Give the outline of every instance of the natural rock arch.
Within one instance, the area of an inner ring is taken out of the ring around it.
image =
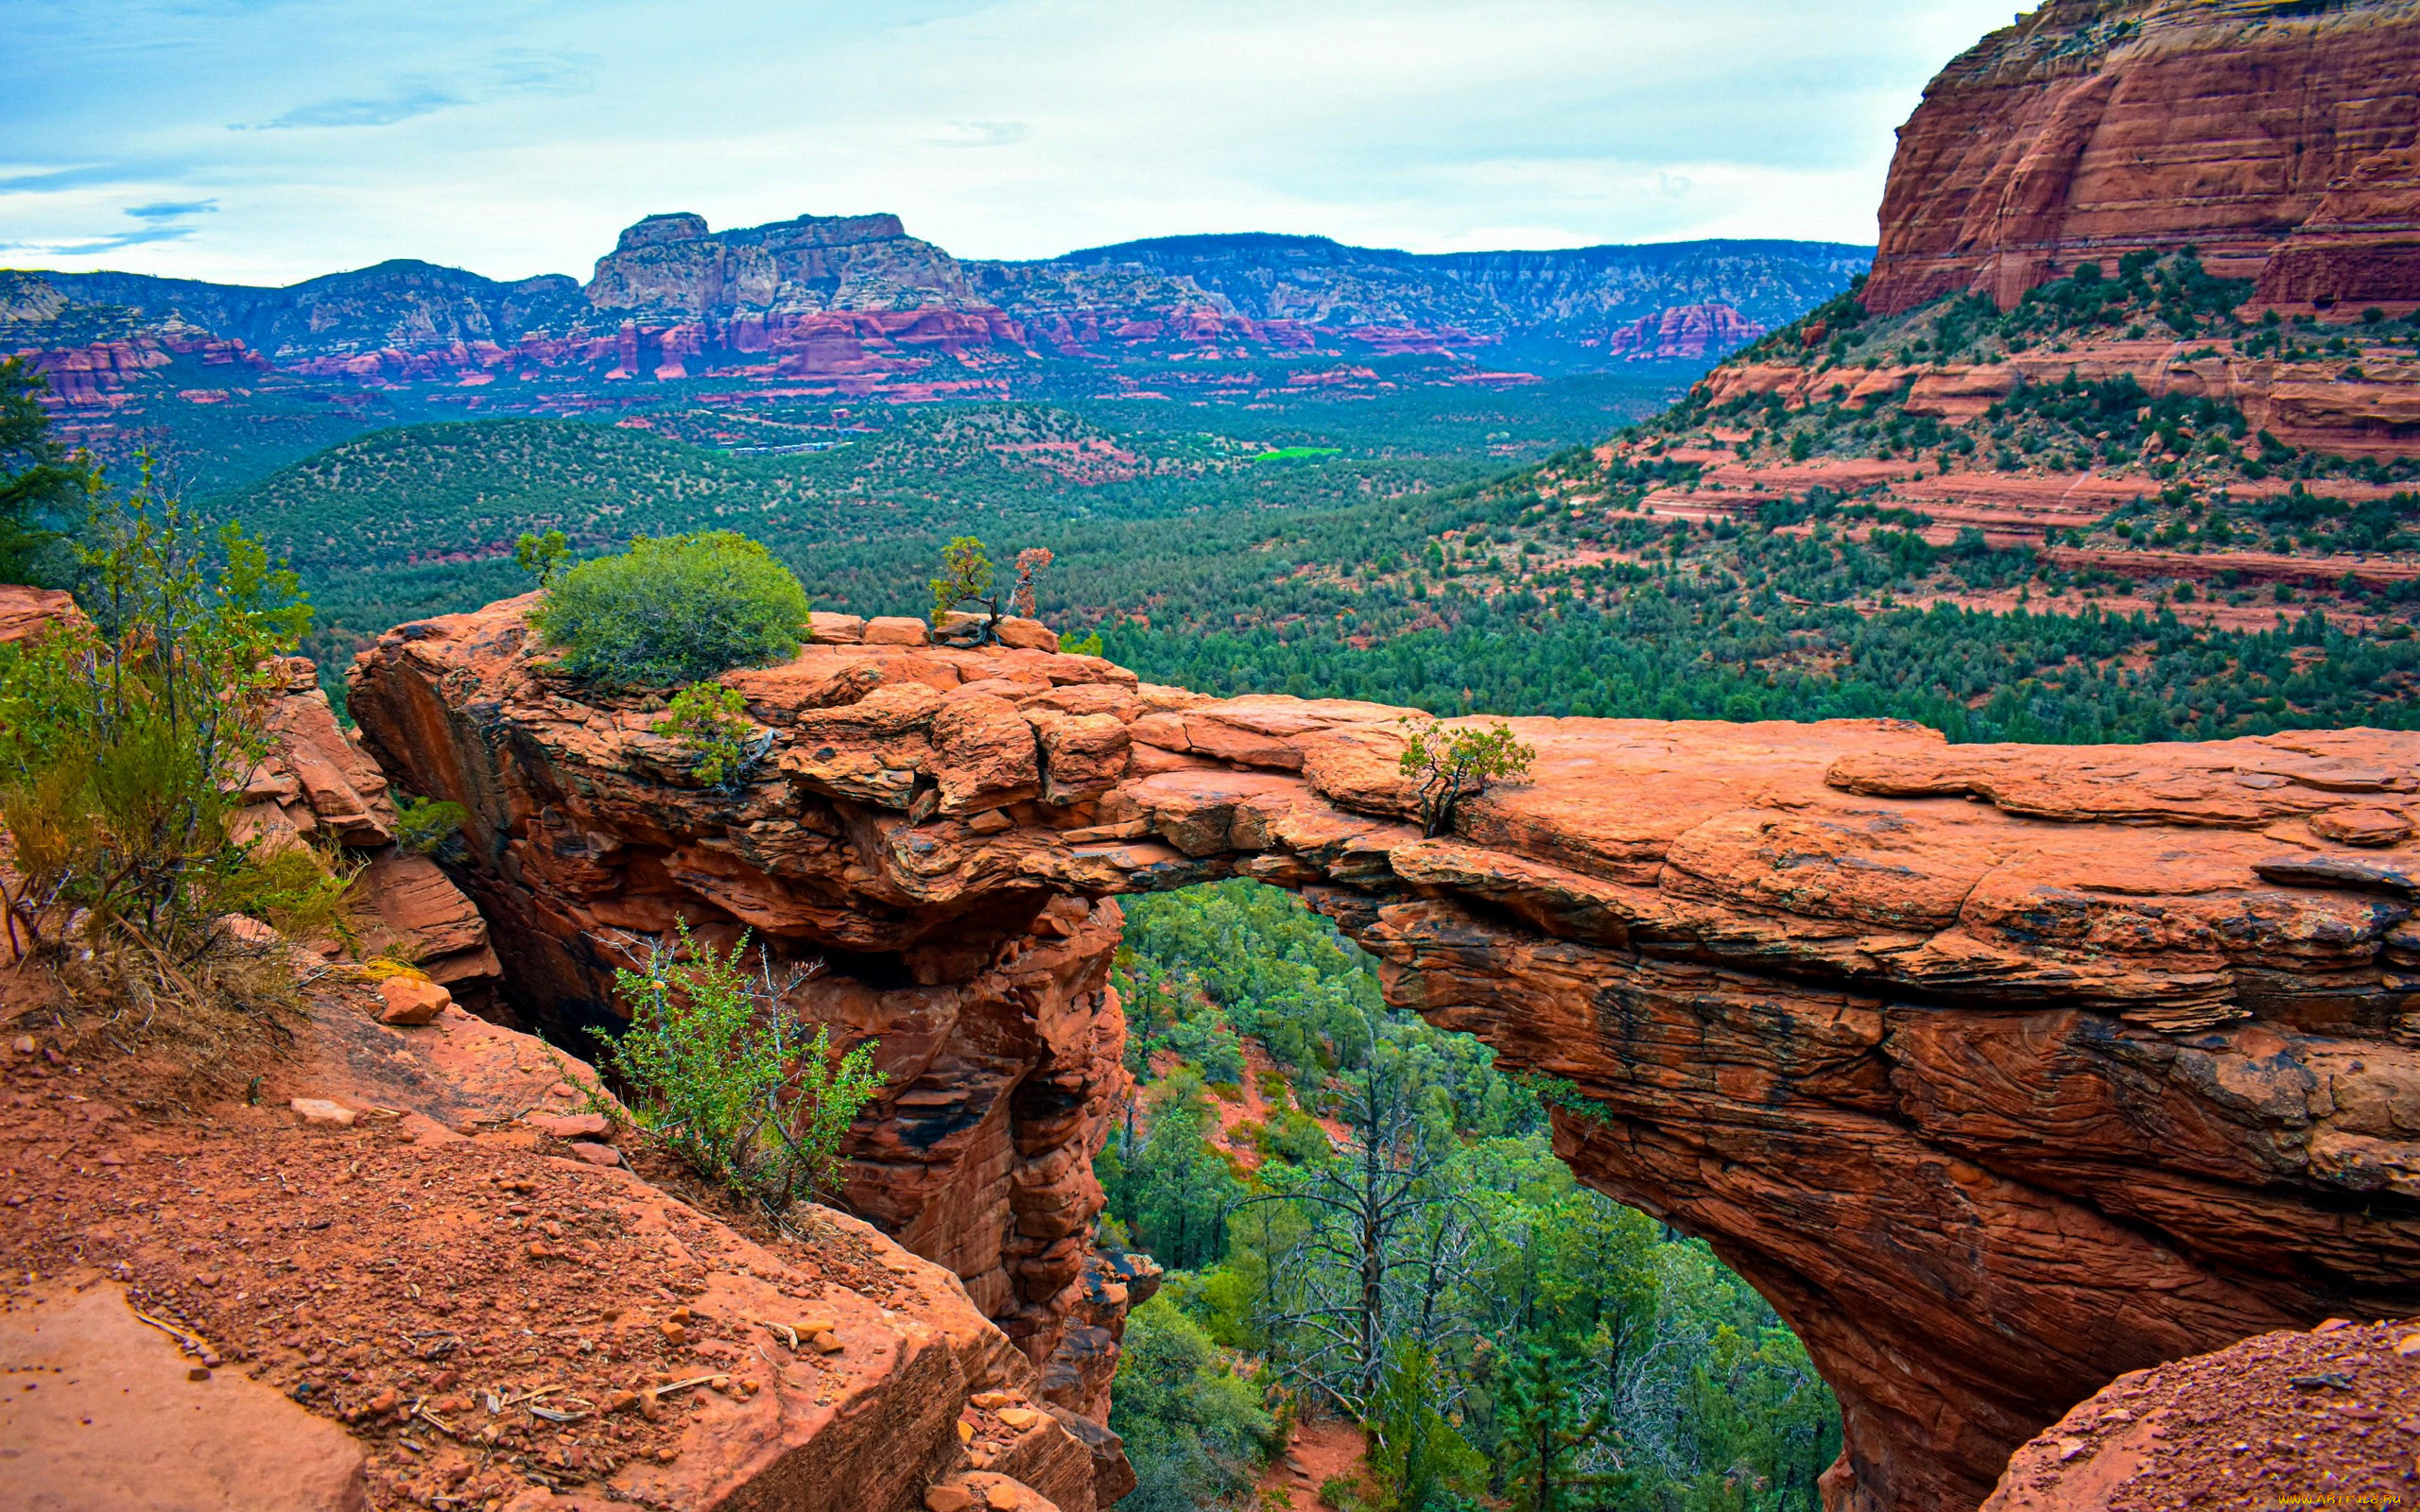
[[[518,602],[393,630],[356,663],[352,705],[370,747],[405,786],[470,806],[462,881],[483,903],[523,1011],[562,1021],[604,1011],[603,929],[664,930],[676,913],[832,962],[807,1010],[881,1038],[895,1082],[857,1145],[851,1202],[942,1263],[1046,1367],[1060,1400],[1098,1415],[1125,1291],[1088,1250],[1099,1196],[1088,1165],[1124,1088],[1121,1018],[1105,984],[1120,894],[1241,874],[1299,889],[1380,958],[1389,1000],[1488,1040],[1509,1066],[1570,1080],[1593,1108],[1555,1112],[1556,1146],[1585,1181],[1706,1240],[1797,1329],[1843,1402],[1848,1449],[1827,1482],[1833,1505],[1865,1509],[1975,1505],[2014,1446],[2118,1372],[2338,1312],[2410,1311],[2420,1298],[2420,929],[2407,928],[2415,736],[2359,730],[2166,747],[1962,747],[1893,721],[1737,725],[1591,720],[1514,721],[1539,753],[1533,781],[1466,804],[1452,838],[1422,839],[1393,770],[1398,710],[1284,698],[1215,699],[1149,685],[1098,658],[858,643],[845,621],[786,666],[727,676],[774,737],[766,768],[737,795],[698,790],[638,705],[588,702],[530,661]]]

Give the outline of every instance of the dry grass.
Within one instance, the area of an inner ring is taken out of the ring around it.
[[[138,1057],[164,1073],[169,1100],[191,1106],[233,1094],[295,1043],[298,1025],[309,1014],[303,988],[316,972],[282,941],[251,945],[220,936],[179,957],[127,931],[94,941],[41,949],[0,970],[0,1027],[11,1035],[33,1032],[69,1060]]]

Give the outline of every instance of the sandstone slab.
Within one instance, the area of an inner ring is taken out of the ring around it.
[[[359,1512],[368,1507],[361,1447],[337,1425],[237,1371],[204,1371],[201,1381],[169,1335],[139,1320],[120,1286],[92,1279],[81,1285],[55,1284],[15,1297],[0,1316],[0,1502],[26,1512]]]

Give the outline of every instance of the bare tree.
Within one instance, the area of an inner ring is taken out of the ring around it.
[[[1391,1349],[1407,1340],[1431,1350],[1466,1326],[1451,1300],[1469,1270],[1477,1237],[1473,1215],[1443,1179],[1455,1143],[1424,1113],[1416,1081],[1404,1057],[1385,1041],[1380,1015],[1372,1013],[1364,1065],[1345,1077],[1346,1095],[1340,1111],[1352,1131],[1332,1160],[1242,1205],[1287,1204],[1305,1222],[1302,1236],[1270,1263],[1263,1321],[1273,1357],[1287,1377],[1357,1418],[1365,1416],[1379,1390]]]

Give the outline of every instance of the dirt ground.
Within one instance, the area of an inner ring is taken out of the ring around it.
[[[450,1009],[446,1022],[401,1033],[375,1023],[376,995],[366,987],[321,986],[292,1046],[216,1079],[233,1092],[204,1097],[174,1057],[122,1054],[18,994],[0,1030],[0,1311],[56,1304],[62,1281],[112,1280],[147,1325],[177,1340],[197,1375],[239,1371],[346,1429],[363,1443],[372,1507],[494,1508],[533,1486],[596,1489],[644,1503],[625,1467],[675,1460],[685,1423],[709,1402],[742,1404],[777,1375],[827,1402],[845,1393],[852,1367],[847,1354],[787,1347],[762,1323],[716,1305],[715,1274],[743,1265],[780,1295],[789,1324],[809,1324],[839,1299],[908,1306],[906,1284],[860,1237],[838,1228],[810,1246],[752,1233],[756,1248],[627,1170],[595,1164],[613,1130],[579,1108],[584,1094],[538,1043]],[[288,1102],[337,1094],[353,1123],[306,1122]]]
[[[1257,1484],[1264,1494],[1274,1490],[1288,1498],[1283,1504],[1298,1512],[1311,1512],[1320,1506],[1316,1497],[1320,1486],[1335,1476],[1360,1477],[1364,1470],[1365,1441],[1358,1425],[1323,1419],[1298,1424],[1292,1440]]]

